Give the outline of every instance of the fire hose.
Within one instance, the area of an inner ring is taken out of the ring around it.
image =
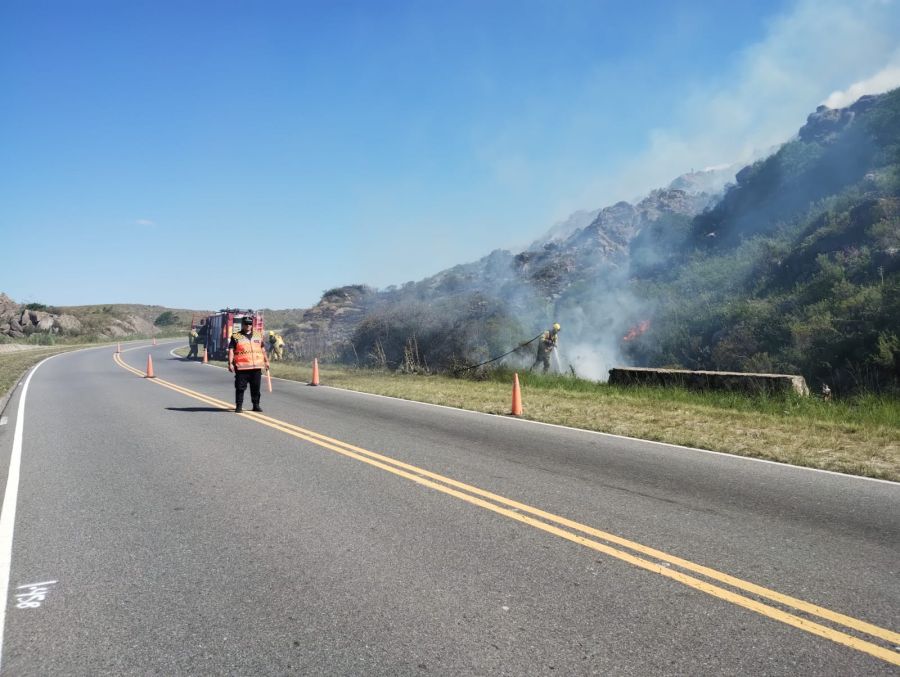
[[[530,340],[520,344],[508,352],[475,365],[454,369],[454,373],[459,373],[480,367],[499,360],[516,351],[527,346],[543,336],[543,332],[542,332]]]

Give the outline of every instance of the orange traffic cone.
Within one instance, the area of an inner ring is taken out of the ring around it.
[[[270,371],[267,369],[266,373],[267,379],[267,388],[269,393],[273,392],[272,391],[272,383]]]
[[[318,365],[317,358],[314,358],[313,366],[312,379],[309,385],[315,386],[319,386],[319,370]]]
[[[207,348],[204,348],[204,352],[202,360],[203,365],[204,364],[208,364],[208,355]]]
[[[146,378],[154,378],[155,376],[153,370],[152,358],[150,354],[148,354],[148,357],[146,371]]]
[[[514,373],[514,378],[512,396],[512,409],[511,414],[514,416],[520,416],[523,414],[523,410],[518,374]]]

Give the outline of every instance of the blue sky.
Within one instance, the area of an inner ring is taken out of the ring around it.
[[[900,9],[896,0],[617,2],[598,0],[361,1],[5,0],[0,11],[0,287],[16,301],[64,305],[128,302],[192,308],[310,306],[327,288],[358,282],[380,287],[416,280],[500,248],[521,248],[576,209],[592,209],[637,196],[693,168],[738,161],[791,136],[817,104],[900,84]]]

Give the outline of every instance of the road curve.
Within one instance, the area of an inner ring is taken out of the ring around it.
[[[616,674],[895,675],[900,671],[900,485],[787,466],[278,380],[263,396],[264,415],[232,413],[232,379],[226,371],[171,356],[172,344],[128,344],[120,357],[107,347],[62,354],[40,364],[10,399],[0,431],[0,467],[9,469],[0,527],[0,562],[8,567],[0,673],[14,675],[251,674],[478,675]],[[156,379],[142,377],[151,353]]]

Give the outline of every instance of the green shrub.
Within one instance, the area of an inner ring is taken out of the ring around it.
[[[179,320],[178,316],[171,311],[165,311],[158,316],[154,322],[154,325],[162,327],[177,324]]]

